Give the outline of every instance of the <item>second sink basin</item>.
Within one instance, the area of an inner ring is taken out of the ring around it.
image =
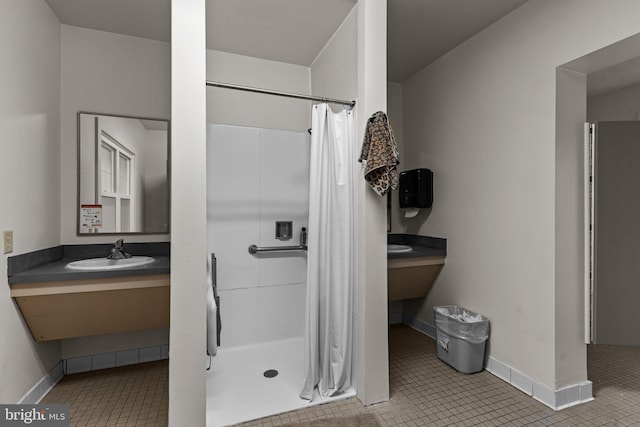
[[[114,260],[105,258],[96,258],[76,261],[68,263],[65,267],[72,270],[93,271],[107,271],[140,266],[152,263],[156,259],[146,256],[134,256],[130,258]]]
[[[407,245],[395,244],[387,244],[387,253],[401,253],[410,252],[412,251],[412,247]]]

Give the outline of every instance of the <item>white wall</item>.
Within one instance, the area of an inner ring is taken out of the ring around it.
[[[302,252],[287,252],[251,255],[247,248],[253,244],[260,246],[290,246],[299,244],[301,227],[308,227],[309,160],[310,136],[306,131],[299,132],[210,124],[207,128],[207,230],[209,251],[217,255],[217,282],[223,326],[220,346],[227,347],[254,344],[302,336],[304,332],[306,297],[306,255]],[[280,241],[275,238],[275,221],[293,221],[293,235],[290,240]]]
[[[59,342],[35,343],[11,297],[6,275],[7,257],[58,245],[60,236],[60,103],[60,25],[56,17],[43,1],[8,0],[2,3],[0,49],[3,58],[0,64],[0,80],[4,82],[0,102],[0,131],[2,138],[0,145],[0,158],[4,159],[0,171],[3,199],[0,211],[0,229],[14,231],[14,253],[0,256],[0,334],[3,343],[0,355],[0,403],[16,403],[61,359]]]
[[[595,96],[589,96],[587,99],[587,117],[589,122],[604,121],[634,121],[640,119],[640,85],[636,85]]]
[[[298,131],[305,131],[310,127],[311,117],[311,107],[309,102],[300,100],[214,87],[207,87],[207,123],[214,123]],[[309,94],[309,67],[261,59],[207,49],[207,80],[224,83],[295,93]]]
[[[565,289],[579,289],[573,276],[566,279],[556,275],[557,262],[574,262],[573,269],[581,269],[581,257],[556,258],[556,248],[561,247],[573,254],[582,252],[581,239],[556,233],[556,172],[565,160],[556,157],[556,67],[640,31],[640,25],[635,18],[640,12],[640,3],[633,1],[610,2],[566,0],[561,2],[529,2],[405,81],[404,100],[405,140],[414,142],[405,145],[406,168],[433,165],[437,198],[430,216],[420,228],[420,233],[448,238],[447,265],[423,306],[416,309],[423,319],[432,323],[431,306],[454,303],[487,315],[492,326],[489,350],[492,356],[554,390],[586,379],[585,351],[580,316],[562,295]],[[566,369],[557,369],[557,354],[565,360]],[[573,320],[568,324],[562,323],[558,312]],[[575,290],[575,300],[582,300],[581,291]],[[560,329],[565,342],[558,342]]]
[[[77,178],[77,111],[83,111],[164,119],[170,119],[170,63],[171,51],[168,43],[98,31],[66,25],[62,25],[61,124],[61,244],[112,243],[115,236],[76,236]],[[169,241],[169,234],[126,236],[125,242]]]

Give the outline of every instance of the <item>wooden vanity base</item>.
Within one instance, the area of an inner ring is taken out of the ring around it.
[[[442,269],[445,263],[445,257],[425,257],[423,258],[411,258],[389,259],[387,267],[388,269],[388,301],[393,301],[416,298],[420,298],[426,296]]]
[[[168,274],[101,279],[22,283],[11,285],[11,295],[16,301],[36,341],[44,341],[103,334],[158,328],[168,328],[170,324],[170,279]]]

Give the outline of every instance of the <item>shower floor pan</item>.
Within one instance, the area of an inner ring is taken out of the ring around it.
[[[218,427],[252,420],[289,411],[308,407],[318,404],[349,398],[355,396],[355,391],[350,391],[339,396],[322,400],[314,398],[313,403],[298,397],[302,387],[304,371],[303,337],[295,338],[253,345],[218,349],[218,353],[212,360],[212,368],[207,374],[207,427]],[[277,376],[270,373],[267,377],[264,373],[271,370],[277,371]]]

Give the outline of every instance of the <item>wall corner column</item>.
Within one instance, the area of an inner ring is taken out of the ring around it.
[[[587,346],[584,341],[585,333],[585,317],[590,314],[585,309],[584,299],[590,297],[588,292],[585,296],[584,270],[588,267],[584,260],[585,247],[583,241],[575,236],[584,236],[585,221],[589,221],[584,212],[585,201],[584,196],[584,124],[587,118],[587,74],[568,69],[558,68],[556,72],[556,131],[555,160],[555,316],[555,381],[553,385],[556,390],[588,381],[587,370]]]
[[[206,46],[205,0],[172,0],[171,5],[171,164],[172,175],[171,184],[171,308],[169,378],[169,426],[206,426],[206,378],[205,373],[206,311],[205,302],[206,264],[206,106]]]
[[[358,170],[356,185],[357,201],[357,269],[356,289],[357,297],[357,396],[366,406],[389,400],[388,325],[387,312],[386,197],[379,197],[366,185],[362,176],[362,172]],[[386,45],[387,31],[387,0],[359,0],[357,5],[358,9],[358,79],[357,102],[358,124],[357,140],[362,140],[367,120],[374,112],[387,110],[387,50]]]

